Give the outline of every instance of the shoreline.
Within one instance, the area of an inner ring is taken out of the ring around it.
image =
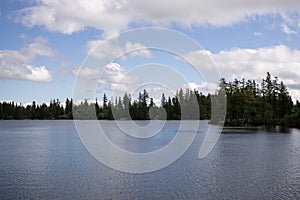
[[[216,125],[220,125],[224,127],[222,128],[229,129],[233,129],[231,130],[238,129],[258,130],[262,128],[275,128],[279,127],[286,128],[295,128],[300,129],[300,126],[293,126],[280,123],[268,124],[253,124],[249,123],[239,124],[229,124],[229,123],[222,125],[222,123],[218,124],[212,123],[210,123],[210,120],[206,119],[202,119],[197,121],[206,121],[209,123],[207,124]],[[116,119],[118,120],[110,119],[65,119],[61,118],[63,119],[0,119],[0,121],[72,121],[77,120],[88,121],[92,120],[103,121],[151,121],[151,119],[133,119],[135,120],[127,119]],[[172,120],[174,119],[164,120],[154,119],[154,121],[194,121],[193,119],[183,120]]]

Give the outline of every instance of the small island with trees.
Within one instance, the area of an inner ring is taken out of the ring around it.
[[[105,93],[100,104],[96,98],[95,103],[89,103],[86,99],[78,105],[74,104],[72,99],[67,98],[64,104],[57,99],[51,99],[49,105],[45,103],[38,105],[33,101],[31,105],[24,106],[13,102],[0,102],[0,119],[5,120],[16,119],[14,120],[29,119],[49,120],[56,119],[73,119],[73,109],[82,108],[86,110],[95,112],[95,116],[100,120],[127,119],[123,114],[125,110],[129,111],[130,118],[134,120],[149,120],[149,109],[155,112],[156,119],[181,120],[181,106],[187,111],[194,108],[189,106],[196,102],[199,107],[200,114],[195,116],[191,115],[188,119],[195,120],[211,119],[211,98],[221,90],[225,92],[227,105],[225,125],[230,126],[269,125],[280,125],[300,128],[300,104],[298,100],[294,104],[285,84],[276,77],[272,78],[269,72],[266,77],[262,81],[260,85],[253,80],[235,80],[231,82],[227,82],[223,77],[220,81],[219,88],[215,94],[210,94],[204,95],[201,91],[186,89],[184,92],[183,89],[179,89],[174,97],[167,97],[162,93],[161,105],[155,105],[153,98],[149,97],[148,93],[145,89],[141,92],[136,100],[132,100],[131,95],[126,93],[121,97],[113,97],[109,100]]]

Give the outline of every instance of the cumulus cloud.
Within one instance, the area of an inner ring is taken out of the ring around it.
[[[50,31],[56,31],[68,34],[82,30],[87,27],[92,27],[98,29],[109,31],[113,33],[121,28],[125,28],[130,21],[123,8],[126,2],[121,0],[117,1],[96,0],[88,1],[83,1],[77,0],[73,1],[67,0],[60,1],[42,0],[36,0],[33,6],[22,9],[17,12],[18,18],[23,24],[29,27],[38,26],[44,26]]]
[[[92,40],[87,42],[87,46],[86,49],[87,53],[97,59],[114,59],[120,56],[122,56],[122,58],[125,58],[129,55],[125,54],[127,53],[131,56],[142,56],[148,58],[152,57],[151,52],[146,47],[139,43],[130,42],[126,42],[126,43],[123,47],[116,41],[118,40]]]
[[[35,0],[32,6],[22,9],[17,12],[17,20],[29,27],[42,26],[51,31],[56,31],[68,34],[83,30],[88,27],[92,27],[103,31],[107,35],[118,32],[127,28],[131,23],[159,25],[168,26],[174,23],[178,24],[184,27],[191,27],[194,25],[203,25],[226,26],[243,21],[248,20],[259,15],[279,13],[290,11],[300,11],[300,5],[298,0],[292,0],[286,1],[282,0],[276,1],[246,0],[242,1],[230,0],[226,1],[212,0],[190,0],[186,1],[180,0],[167,0],[163,1],[157,0],[147,1],[133,0],[129,1],[123,0],[96,0],[84,1],[76,0],[72,1],[66,0],[57,1],[47,0]]]
[[[99,68],[91,68],[84,66],[82,66],[78,68],[74,70],[73,69],[73,74],[77,76],[81,79],[88,83],[92,84],[96,84],[98,81],[99,77],[101,73],[101,69]]]
[[[75,74],[84,80],[89,83],[96,84],[104,90],[108,90],[116,93],[121,92],[125,93],[126,92],[130,92],[131,88],[131,85],[137,82],[139,78],[135,76],[127,73],[127,72],[122,66],[117,63],[111,63],[107,65],[106,65],[104,69],[91,68],[87,67],[84,66],[74,71],[74,75]]]
[[[47,45],[47,41],[41,37],[37,37],[33,42],[26,45],[18,51],[14,50],[0,50],[0,68],[1,72],[0,75],[0,79],[6,79],[21,80],[43,82],[52,82],[52,77],[50,73],[45,66],[36,66],[34,63],[35,58],[38,56],[43,56],[50,57],[54,55],[54,51],[49,47]]]
[[[124,68],[117,63],[111,63],[107,65],[103,74],[101,77],[106,81],[104,82],[118,83],[122,82],[123,83],[131,84],[135,82],[136,82],[136,78],[132,76],[129,76]]]
[[[211,59],[212,53],[208,50],[197,50],[199,51],[194,51],[186,53],[187,54],[182,55],[182,57],[178,57],[176,58],[182,60],[184,59],[202,69],[208,70],[212,70],[214,67],[213,62],[212,64]]]
[[[275,46],[253,49],[245,49],[237,48],[229,50],[219,52],[214,54],[210,52],[205,51],[207,56],[208,54],[215,64],[214,67],[211,62],[207,62],[207,58],[202,59],[204,50],[193,52],[188,53],[183,57],[187,57],[187,59],[194,59],[196,64],[199,69],[210,69],[217,67],[220,71],[222,76],[230,80],[237,78],[254,79],[260,83],[263,77],[264,79],[267,72],[270,72],[273,76],[277,76],[281,80],[283,80],[286,85],[291,88],[295,88],[295,86],[299,84],[300,76],[300,50],[293,50],[288,47],[284,45]],[[291,93],[294,98],[300,99],[300,93],[293,90],[291,90]]]
[[[99,81],[99,87],[103,86],[107,89],[116,93],[121,93],[130,92],[132,89],[132,84],[136,83],[138,81],[138,77],[135,76],[127,73],[125,69],[117,63],[111,63],[106,66],[104,71]]]

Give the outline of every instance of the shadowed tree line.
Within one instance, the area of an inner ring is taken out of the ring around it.
[[[88,100],[86,99],[78,105],[73,104],[73,100],[67,98],[64,104],[57,99],[50,100],[49,106],[45,103],[39,105],[34,101],[29,105],[25,106],[12,102],[4,102],[0,103],[0,119],[8,120],[9,119],[73,119],[73,114],[77,115],[76,119],[101,119],[113,120],[114,119],[130,119],[139,120],[156,119],[179,120],[183,117],[181,112],[184,108],[186,114],[184,119],[210,119],[210,111],[211,103],[210,94],[204,95],[195,90],[185,89],[187,90],[180,89],[174,97],[166,97],[162,94],[160,105],[156,105],[153,98],[149,97],[148,92],[145,90],[141,91],[137,99],[133,101],[130,94],[125,93],[123,97],[110,98],[110,101],[105,93],[100,104],[96,98],[95,103],[88,103]]]
[[[98,101],[89,105],[87,99],[79,105],[73,107],[73,113],[76,119],[96,119],[94,118],[111,120],[114,119],[124,119],[143,120],[154,119],[161,120],[165,119],[169,120],[192,119],[210,119],[210,108],[211,104],[210,95],[204,95],[195,90],[185,89],[187,90],[180,89],[174,97],[166,97],[162,94],[160,105],[156,105],[153,98],[151,98],[146,90],[140,92],[137,99],[133,101],[130,94],[125,93],[123,97],[117,97],[109,101],[105,93],[103,97],[102,105],[99,105]],[[185,113],[181,113],[183,109]]]
[[[50,100],[49,106],[45,103],[38,105],[34,100],[31,105],[23,106],[22,104],[18,104],[13,102],[4,102],[0,103],[0,119],[8,120],[9,119],[71,119],[73,118],[72,113],[72,98],[70,101],[67,97],[65,104],[65,106],[63,106],[59,100],[59,99],[54,100],[56,99]]]
[[[232,82],[228,82],[224,79],[220,79],[220,88],[226,92],[227,105],[226,120],[226,125],[245,125],[249,124],[254,125],[268,124],[273,125],[282,125],[300,127],[300,105],[298,101],[294,105],[287,89],[283,82],[279,82],[277,77],[272,78],[269,72],[261,84],[257,84],[254,80],[246,80],[242,79],[241,81],[236,79]]]
[[[285,84],[276,77],[272,78],[268,72],[266,77],[260,85],[253,80],[235,80],[231,82],[227,82],[224,78],[220,80],[219,89],[213,94],[204,95],[201,91],[186,89],[185,91],[182,89],[178,90],[175,96],[171,97],[166,97],[163,93],[160,105],[156,105],[146,90],[140,92],[138,98],[133,100],[130,94],[125,93],[123,97],[117,97],[109,99],[105,93],[100,104],[96,98],[95,103],[88,103],[87,99],[78,105],[74,105],[72,99],[67,99],[63,104],[57,99],[50,100],[49,106],[45,103],[38,105],[34,102],[30,105],[25,106],[11,102],[4,102],[0,103],[0,119],[73,119],[73,113],[76,119],[105,119],[109,120],[116,119],[132,119],[136,120],[159,119],[175,120],[186,119],[211,119],[211,102],[215,96],[222,92],[226,93],[227,108],[225,124],[234,126],[239,125],[260,125],[264,124],[277,125],[283,125],[296,127],[300,127],[300,104],[298,101],[294,105]]]

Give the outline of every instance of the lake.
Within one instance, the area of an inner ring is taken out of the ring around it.
[[[203,159],[198,158],[199,149],[208,127],[207,121],[200,121],[201,125],[191,146],[180,158],[170,165],[160,170],[148,173],[135,174],[122,172],[109,168],[94,158],[86,149],[81,142],[73,121],[56,120],[50,121],[42,121],[28,120],[12,121],[0,121],[0,199],[7,199],[300,199],[300,131],[296,129],[267,128],[263,127],[247,128],[226,128],[211,153]],[[147,152],[156,150],[167,144],[175,136],[179,121],[167,121],[162,132],[151,138],[149,143],[144,139],[129,139],[116,128],[113,121],[105,121],[103,126],[112,132],[107,135],[116,145],[133,152]]]

